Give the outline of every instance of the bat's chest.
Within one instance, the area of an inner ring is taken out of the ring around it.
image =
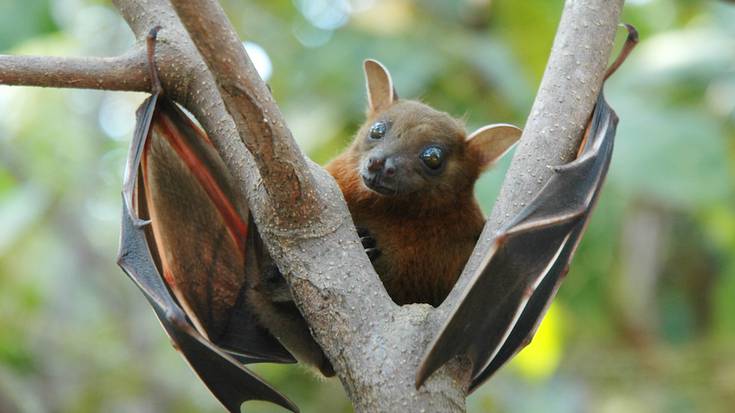
[[[449,224],[445,221],[437,222],[429,222],[425,220],[384,220],[373,222],[369,219],[363,225],[370,230],[381,252],[380,256],[374,263],[375,268],[390,295],[397,304],[426,303],[437,305],[441,303],[451,289],[470,255],[482,225],[465,225]]]

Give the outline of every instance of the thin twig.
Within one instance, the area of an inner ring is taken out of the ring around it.
[[[0,55],[0,84],[8,85],[71,88],[129,91],[146,91],[150,89],[144,49],[140,48],[116,57],[68,57]]]

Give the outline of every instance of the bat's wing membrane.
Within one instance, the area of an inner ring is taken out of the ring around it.
[[[471,391],[488,378],[530,340],[556,291],[581,237],[607,171],[610,160],[617,121],[617,117],[600,93],[588,130],[588,136],[577,159],[554,169],[554,174],[534,199],[509,223],[500,230],[483,256],[461,298],[453,309],[440,332],[428,348],[417,373],[417,385],[422,384],[433,372],[455,356],[464,355],[472,362]]]
[[[547,205],[553,206],[552,198],[561,198],[557,194],[565,194],[572,188],[565,188],[566,180],[565,176],[569,177],[569,182],[575,182],[586,190],[579,189],[575,190],[576,203],[583,206],[575,223],[560,247],[558,256],[550,265],[548,272],[535,280],[532,293],[518,315],[518,320],[506,336],[501,347],[494,349],[495,353],[483,371],[476,375],[470,386],[470,390],[474,390],[492,375],[506,362],[530,341],[556,292],[583,234],[605,178],[611,158],[616,128],[618,119],[601,94],[594,112],[589,131],[590,139],[586,141],[578,160],[558,169],[557,179],[551,181],[545,192],[549,199]],[[553,209],[545,211],[551,213]]]
[[[148,299],[169,336],[207,386],[228,410],[239,412],[242,402],[254,399],[270,401],[296,412],[296,406],[244,367],[240,362],[294,362],[293,357],[268,331],[261,327],[248,307],[246,290],[250,279],[261,269],[253,246],[257,235],[253,227],[249,232],[247,207],[236,204],[232,191],[232,178],[202,131],[170,99],[154,94],[139,109],[138,122],[125,173],[122,232],[119,263]]]

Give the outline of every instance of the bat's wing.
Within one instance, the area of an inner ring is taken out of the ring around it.
[[[295,362],[293,358],[269,332],[261,327],[248,307],[246,288],[261,268],[255,246],[257,234],[252,227],[249,232],[247,208],[236,203],[232,194],[232,178],[202,131],[171,100],[154,94],[141,106],[125,173],[122,231],[119,264],[146,296],[173,343],[212,392],[228,410],[239,413],[242,402],[254,399],[270,401],[296,412],[296,406],[244,367],[240,362]]]
[[[417,373],[417,386],[421,385],[433,372],[455,356],[464,355],[472,362],[471,392],[489,377],[530,340],[556,291],[582,235],[606,174],[612,153],[617,117],[600,93],[579,157],[570,163],[554,168],[554,174],[534,199],[509,223],[499,231],[490,247],[483,254],[484,258],[474,271],[469,284],[438,335],[428,347]]]

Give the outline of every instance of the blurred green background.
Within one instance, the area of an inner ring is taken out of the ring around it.
[[[735,7],[732,3],[698,0],[628,0],[623,19],[638,26],[643,42],[606,87],[608,99],[621,118],[615,153],[604,192],[570,272],[535,341],[519,357],[468,399],[470,412],[726,412],[735,410],[735,63]],[[218,412],[221,408],[170,345],[147,303],[115,264],[119,227],[121,173],[141,94],[0,86],[0,412]],[[368,56],[381,60],[392,72],[400,96],[415,97],[466,120],[470,129],[492,122],[524,123],[543,70],[562,8],[562,0],[431,0],[310,0],[228,1],[223,4],[256,58],[301,146],[318,162],[326,162],[343,148],[362,119],[365,105],[361,61]],[[134,38],[108,2],[87,0],[3,0],[0,6],[0,53],[63,55],[115,55],[129,48]],[[323,381],[302,367],[262,365],[255,368],[307,412],[347,412],[351,410],[338,380]],[[484,209],[489,211],[509,160],[483,177],[476,188]],[[276,411],[271,405],[253,403],[251,411]]]

